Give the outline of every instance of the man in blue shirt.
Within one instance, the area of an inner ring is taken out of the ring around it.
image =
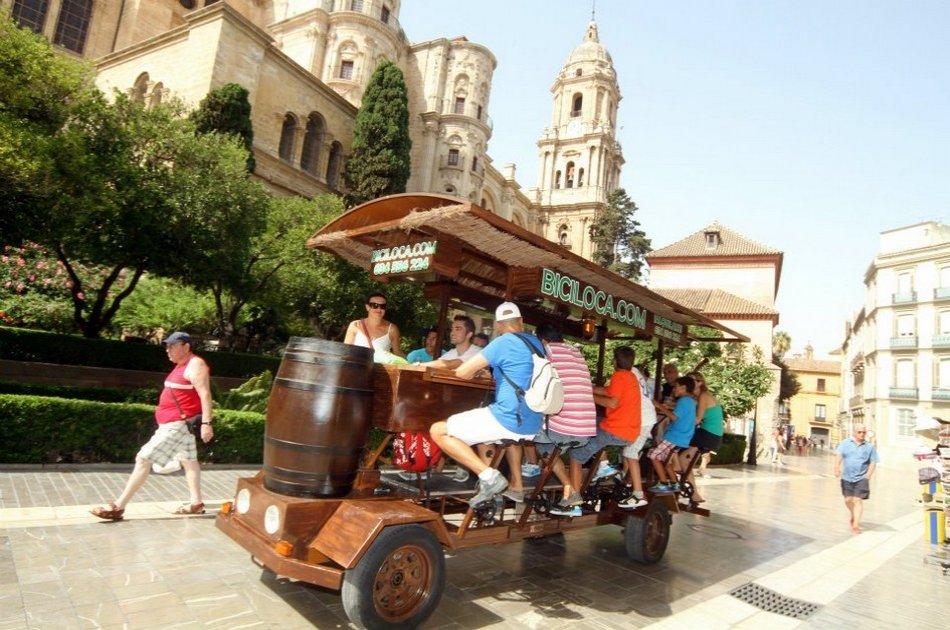
[[[841,487],[845,504],[849,511],[851,528],[854,533],[860,533],[862,529],[860,522],[863,512],[863,501],[870,497],[869,482],[875,471],[879,458],[875,447],[866,440],[867,431],[863,424],[855,424],[854,429],[854,438],[848,438],[841,442],[836,450],[836,458],[834,466],[834,474],[841,477]]]
[[[543,354],[543,348],[536,336],[523,334],[522,320],[519,308],[511,302],[505,302],[496,309],[494,325],[496,336],[480,353],[464,361],[455,371],[459,378],[469,379],[482,369],[491,368],[495,384],[495,401],[489,407],[481,407],[450,416],[447,420],[434,423],[430,429],[430,436],[447,455],[479,476],[479,491],[469,502],[473,507],[488,501],[506,490],[508,482],[498,470],[489,467],[471,448],[473,444],[496,442],[505,439],[516,440],[531,439],[541,428],[542,414],[531,410],[517,394],[511,382],[524,390],[529,386],[533,369],[533,354],[518,335]],[[513,487],[522,488],[520,460],[511,469]]]

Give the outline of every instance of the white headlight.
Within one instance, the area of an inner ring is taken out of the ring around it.
[[[240,490],[237,495],[236,506],[237,511],[241,514],[246,514],[250,508],[251,496],[249,489],[245,488]]]
[[[271,505],[266,509],[264,517],[264,528],[268,534],[276,534],[280,528],[280,509],[275,505]]]

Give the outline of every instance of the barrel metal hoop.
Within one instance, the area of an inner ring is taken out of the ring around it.
[[[290,485],[303,485],[309,482],[318,482],[330,480],[348,482],[352,482],[356,476],[356,472],[339,474],[317,473],[311,473],[292,470],[277,466],[269,465],[265,465],[263,468],[265,472],[277,476],[269,478],[271,482],[284,483]],[[299,483],[294,481],[299,479]]]
[[[332,365],[337,366],[341,364],[347,367],[366,369],[372,366],[366,362],[358,359],[350,359],[338,356],[329,356],[317,355],[295,352],[285,352],[283,356],[284,359],[296,362],[320,365]]]
[[[305,444],[284,440],[267,435],[265,435],[265,442],[281,448],[296,451],[319,454],[347,456],[348,455],[359,454],[363,452],[364,446],[354,447],[326,446],[311,444]]]
[[[334,394],[339,393],[356,395],[361,396],[372,396],[375,392],[371,389],[365,389],[351,388],[339,386],[330,386],[317,383],[312,383],[288,379],[281,377],[274,379],[274,383],[288,388],[306,391],[316,391]]]

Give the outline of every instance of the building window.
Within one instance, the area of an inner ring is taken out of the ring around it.
[[[578,68],[575,73],[575,77],[579,77],[583,75],[583,70],[580,68]]]
[[[478,157],[473,157],[472,162],[471,169],[473,172],[477,172],[478,161]]]
[[[294,140],[297,124],[297,119],[292,113],[286,113],[282,126],[278,152],[280,158],[288,162],[292,160],[293,152]]]
[[[950,388],[950,357],[941,357],[938,362],[937,371],[937,384],[939,388]]]
[[[350,5],[350,10],[356,12],[363,12],[363,0],[351,0]]]
[[[447,164],[451,166],[458,166],[460,159],[460,153],[458,149],[449,149],[448,154],[447,160]]]
[[[338,142],[334,141],[331,146],[328,161],[326,179],[328,186],[336,190],[339,186],[339,179],[342,162],[342,145]]]
[[[911,337],[916,336],[915,316],[911,313],[906,313],[904,314],[899,314],[897,318],[897,337]]]
[[[897,388],[912,388],[916,387],[915,368],[915,362],[911,359],[905,359],[896,361],[895,378]]]
[[[913,273],[908,271],[898,273],[897,280],[897,293],[901,295],[910,294],[913,290]]]
[[[578,188],[582,187],[584,183],[584,168],[580,168],[578,172],[578,176],[577,185]]]
[[[566,166],[566,173],[565,184],[566,188],[573,188],[574,182],[575,171],[575,167],[574,162],[568,162]]]
[[[63,0],[54,37],[54,43],[74,52],[82,54],[84,48],[87,31],[91,15],[92,4],[91,0]]]
[[[826,406],[823,404],[815,404],[815,419],[823,422],[826,418]]]
[[[911,438],[915,437],[914,427],[916,426],[916,417],[913,409],[897,409],[897,435],[900,437],[906,437]]]
[[[583,95],[578,93],[573,96],[572,101],[572,108],[570,114],[571,117],[580,117],[582,113],[583,99]]]
[[[826,390],[826,379],[822,378],[818,378],[817,381],[817,391],[820,392],[825,392]]]
[[[48,8],[48,0],[16,0],[13,6],[12,18],[20,27],[29,29],[36,33],[41,33],[44,25]]]
[[[465,97],[456,97],[454,105],[454,110],[452,111],[456,114],[464,114],[465,108]]]
[[[938,327],[940,335],[950,335],[950,310],[946,310],[944,311],[940,311],[939,316]]]
[[[483,109],[482,105],[478,105],[477,108],[477,119],[482,120]]]
[[[340,78],[343,79],[350,80],[353,78],[354,66],[354,61],[350,60],[342,60],[340,68]]]
[[[144,103],[148,91],[150,80],[148,73],[142,73],[136,80],[131,92],[131,97],[133,101],[142,102]]]
[[[179,4],[184,8],[188,10],[194,9],[196,5],[196,0],[179,0]]]
[[[323,124],[322,120],[318,114],[312,113],[308,119],[306,131],[304,138],[300,164],[302,169],[316,176],[320,150],[323,138]]]
[[[561,171],[557,170],[555,174],[554,188],[556,189],[560,189],[561,179]]]
[[[383,5],[381,9],[381,14],[380,18],[383,23],[388,24],[390,16],[390,7]]]
[[[714,231],[710,231],[705,233],[706,243],[706,249],[715,249],[719,246],[720,238],[719,232]]]

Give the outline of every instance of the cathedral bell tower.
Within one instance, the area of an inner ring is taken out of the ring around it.
[[[618,187],[621,168],[624,162],[621,148],[615,137],[618,104],[621,98],[615,71],[610,54],[600,42],[596,22],[592,20],[587,27],[583,42],[572,51],[551,88],[553,99],[552,126],[543,130],[538,143],[540,159],[538,201],[541,233],[546,237],[569,248],[577,254],[589,259],[592,255],[589,227],[591,219],[606,204],[607,194]]]

